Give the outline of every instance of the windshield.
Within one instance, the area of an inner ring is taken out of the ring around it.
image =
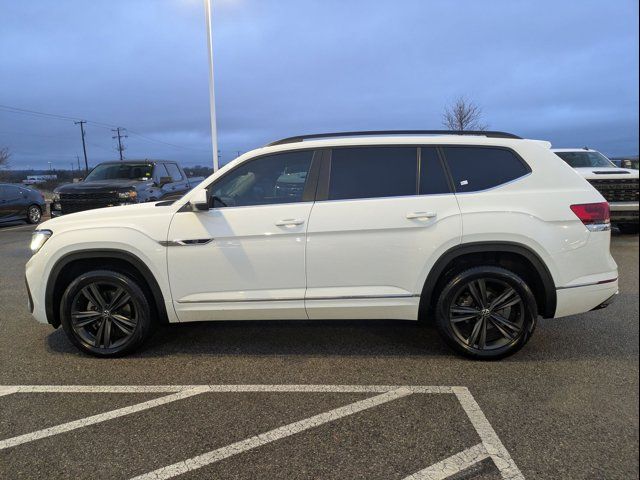
[[[153,165],[145,163],[120,163],[116,164],[107,164],[99,165],[92,170],[86,178],[85,181],[124,180],[148,180],[152,178],[153,169]]]
[[[583,151],[579,152],[554,152],[573,168],[606,168],[615,167],[615,165],[603,155],[598,152]]]

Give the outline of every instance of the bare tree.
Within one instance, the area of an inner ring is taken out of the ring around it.
[[[443,126],[452,131],[461,131],[476,130],[481,131],[486,130],[487,126],[481,121],[482,115],[482,110],[479,106],[463,97],[459,97],[453,104],[446,107],[442,119]]]
[[[4,147],[0,148],[0,178],[4,178],[4,174],[3,170],[5,170],[9,168],[10,164],[9,165],[10,153],[8,147]]]

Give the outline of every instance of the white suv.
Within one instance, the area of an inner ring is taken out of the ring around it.
[[[31,310],[37,321],[63,327],[70,340],[83,351],[100,356],[122,355],[141,345],[157,323],[219,320],[278,319],[392,319],[433,321],[446,342],[458,352],[476,358],[500,358],[515,352],[529,340],[539,317],[556,318],[602,308],[615,296],[618,288],[618,269],[610,253],[609,207],[603,198],[587,181],[553,154],[548,142],[528,140],[500,132],[460,133],[432,131],[353,132],[288,138],[244,154],[214,174],[180,200],[93,210],[54,219],[41,224],[32,239],[33,256],[25,266]]]

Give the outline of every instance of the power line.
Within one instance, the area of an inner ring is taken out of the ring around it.
[[[0,104],[0,109],[9,113],[13,113],[36,116],[74,122],[84,121],[85,123],[107,129],[112,129],[123,128],[116,125],[90,120],[82,120],[81,118],[43,112]],[[197,151],[208,151],[208,150],[185,146],[172,143],[152,138],[128,129],[129,133],[148,141],[173,147]]]

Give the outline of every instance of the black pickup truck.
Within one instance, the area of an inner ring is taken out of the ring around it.
[[[128,160],[101,163],[92,169],[85,179],[77,183],[62,185],[55,189],[51,206],[51,216],[57,216],[91,209],[137,203],[176,199],[180,197],[202,181],[203,177],[188,177],[178,163],[172,161],[156,160]]]

